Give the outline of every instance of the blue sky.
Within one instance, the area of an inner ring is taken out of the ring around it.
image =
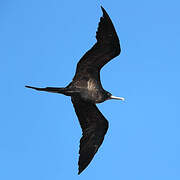
[[[128,0],[124,1],[115,0],[107,1],[88,1],[42,0],[36,1],[11,0],[0,2],[0,79],[1,85],[0,92],[1,96],[0,131],[0,179],[7,180],[50,180],[69,179],[73,180],[80,179],[101,179],[108,180],[112,178],[127,180],[167,180],[171,179],[176,180],[180,179],[180,101],[180,55],[179,51],[180,33],[179,8],[180,4],[179,0],[153,0],[149,1],[141,0],[132,1]],[[126,103],[113,100],[97,105],[109,121],[110,126],[103,144],[88,168],[79,176],[77,175],[79,142],[81,131],[78,121],[69,98],[62,95],[39,92],[24,88],[25,84],[42,87],[49,86],[64,86],[68,84],[74,75],[76,64],[81,57],[95,42],[95,34],[101,13],[100,4],[104,7],[110,16],[113,22],[121,42],[122,54],[105,66],[100,74],[104,88],[117,96],[122,96],[126,98]]]

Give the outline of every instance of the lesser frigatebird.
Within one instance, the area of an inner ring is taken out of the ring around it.
[[[64,88],[55,87],[37,88],[39,87],[26,86],[27,88],[31,88],[40,91],[44,91],[63,94],[67,96],[71,96],[71,100],[73,104],[74,108],[83,132],[80,142],[79,159],[78,163],[79,167],[79,174],[87,167],[93,158],[98,149],[102,143],[108,128],[108,122],[101,112],[99,110],[96,105],[96,103],[101,103],[107,100],[112,99],[124,100],[124,97],[118,97],[112,96],[112,94],[103,89],[100,79],[100,71],[102,67],[112,59],[120,54],[121,50],[119,40],[114,27],[111,20],[109,16],[103,7],[101,7],[103,15],[100,19],[96,36],[97,41],[91,49],[85,53],[85,54],[80,60],[77,65],[76,72],[74,77],[72,81],[68,86]]]

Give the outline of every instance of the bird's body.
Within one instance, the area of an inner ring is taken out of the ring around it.
[[[112,96],[112,94],[103,89],[100,79],[100,72],[101,68],[113,58],[119,55],[121,50],[120,47],[119,40],[114,27],[111,20],[105,10],[101,7],[103,12],[103,16],[101,17],[96,35],[97,42],[80,60],[77,65],[76,72],[74,77],[71,83],[65,88],[53,87],[40,88],[29,86],[25,86],[39,91],[44,91],[63,94],[67,96],[71,96],[71,100],[80,123],[83,133],[83,135],[80,141],[80,148],[79,153],[80,155],[78,165],[79,163],[79,174],[86,168],[93,158],[98,149],[102,143],[108,128],[108,122],[106,119],[98,109],[95,104],[104,102],[106,100],[111,99],[115,99],[124,100],[124,98]]]
[[[104,98],[105,91],[100,83],[96,79],[90,78],[89,79],[80,81],[80,83],[79,81],[74,83],[75,82],[70,83],[70,86],[69,84],[68,88],[72,88],[72,89],[74,88],[80,92],[75,96],[80,96],[78,97],[86,101],[94,103],[100,103],[106,100]],[[79,83],[79,85],[77,84]]]

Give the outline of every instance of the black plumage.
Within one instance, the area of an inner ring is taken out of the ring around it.
[[[83,132],[83,135],[80,141],[79,160],[78,164],[79,166],[79,174],[87,167],[93,158],[98,149],[102,143],[108,128],[108,122],[99,110],[96,105],[96,103],[100,103],[106,100],[111,99],[115,99],[124,100],[124,98],[112,96],[112,94],[104,90],[101,84],[100,77],[100,72],[101,68],[113,58],[119,55],[121,50],[119,40],[114,27],[110,18],[102,6],[103,15],[100,19],[96,36],[97,41],[93,47],[88,51],[85,54],[80,60],[77,65],[76,72],[74,77],[71,83],[65,88],[53,87],[40,88],[29,86],[25,87],[30,88],[40,91],[44,91],[65,94],[63,95],[71,96],[71,100],[73,104],[74,108]]]

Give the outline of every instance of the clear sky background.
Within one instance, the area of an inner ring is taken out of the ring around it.
[[[79,180],[115,179],[124,180],[180,180],[180,174],[180,39],[180,0],[138,0],[134,1],[108,0],[97,1],[93,0],[78,0],[74,1],[60,0],[33,0],[29,1],[19,0],[0,1],[0,113],[0,179],[5,180],[58,180],[62,179]],[[104,7],[110,16],[113,22],[121,42],[122,54],[105,66],[101,72],[101,77],[104,88],[117,96],[122,96],[126,98],[126,103],[113,100],[97,105],[109,121],[110,126],[103,144],[88,168],[79,176],[77,175],[78,163],[79,140],[81,136],[81,130],[69,97],[26,89],[24,85],[29,85],[41,87],[52,86],[64,86],[68,84],[74,75],[77,62],[81,57],[95,42],[95,34],[101,13],[100,4]]]

